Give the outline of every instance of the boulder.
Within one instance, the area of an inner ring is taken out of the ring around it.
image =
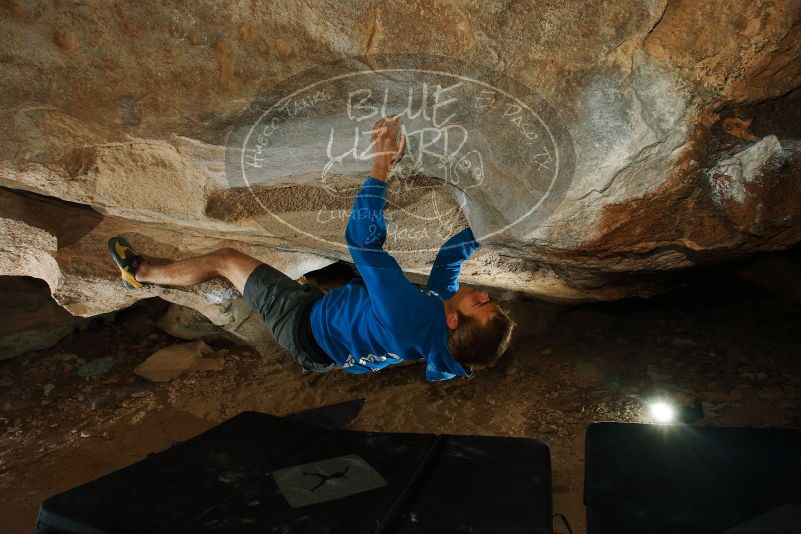
[[[388,248],[408,273],[426,275],[440,242],[468,223],[485,246],[464,266],[463,281],[564,301],[604,300],[650,295],[672,287],[674,272],[761,252],[787,249],[801,240],[801,4],[793,0],[680,2],[620,0],[601,3],[482,2],[421,8],[402,1],[292,4],[238,5],[216,2],[195,5],[149,1],[130,4],[41,2],[36,5],[14,0],[4,3],[0,81],[4,141],[0,147],[0,274],[45,279],[56,301],[75,315],[92,316],[156,296],[193,308],[230,332],[242,324],[232,287],[215,282],[188,289],[151,288],[125,292],[104,249],[109,235],[125,235],[145,255],[173,260],[231,245],[268,262],[293,277],[349,257],[342,237],[352,199],[369,166],[366,140],[371,122],[383,112],[400,113],[411,143],[388,194]]]
[[[244,299],[237,297],[227,304],[229,311],[228,315],[231,319],[221,326],[213,323],[200,312],[187,306],[171,303],[164,314],[158,320],[158,326],[172,336],[187,340],[217,340],[222,339],[249,345],[265,356],[274,355],[276,346],[260,315],[254,311]]]
[[[0,323],[0,360],[11,358],[33,351],[49,348],[77,329],[85,327],[89,320],[79,317],[75,317],[58,305],[50,296],[49,288],[40,280],[27,277],[0,277],[0,295],[13,295],[13,298],[0,298],[0,315],[3,319]]]

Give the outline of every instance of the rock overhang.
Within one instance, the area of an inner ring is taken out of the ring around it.
[[[21,4],[10,11],[3,83],[8,99],[3,115],[9,130],[1,151],[0,183],[7,188],[33,192],[90,207],[103,217],[84,232],[86,241],[57,238],[56,253],[42,245],[24,256],[38,263],[4,273],[40,270],[69,309],[85,315],[106,308],[92,303],[116,295],[114,270],[86,258],[102,255],[100,229],[133,232],[157,256],[177,258],[226,244],[243,248],[292,272],[348,257],[341,238],[351,200],[368,166],[357,159],[339,161],[322,180],[326,141],[299,134],[349,127],[330,112],[299,118],[294,134],[270,154],[273,174],[258,184],[238,183],[230,171],[236,138],[291,79],[326,80],[332,76],[332,62],[374,78],[374,95],[400,81],[377,73],[401,57],[430,69],[432,55],[445,71],[532,97],[569,138],[573,153],[569,177],[546,216],[512,224],[536,202],[526,183],[500,159],[529,168],[537,164],[511,136],[514,113],[493,118],[507,128],[494,127],[486,115],[464,113],[487,132],[476,140],[482,163],[489,188],[462,188],[435,160],[404,170],[389,198],[388,214],[400,223],[417,220],[416,246],[396,244],[393,251],[406,271],[425,273],[444,234],[469,222],[487,244],[465,267],[465,280],[565,300],[609,299],[648,294],[670,286],[669,272],[764,250],[780,250],[798,242],[798,130],[761,118],[798,114],[794,90],[799,86],[799,13],[793,2],[771,1],[757,14],[753,5],[731,10],[712,3],[621,2],[580,13],[569,2],[533,10],[521,5],[488,4],[480,9],[442,6],[424,16],[401,3],[351,4],[334,13],[310,3],[303,21],[276,6],[252,13],[246,6],[234,18],[219,5],[204,10],[162,4],[128,9],[97,8],[89,19],[74,10],[54,7],[35,13]],[[30,208],[2,213],[5,218],[57,237],[61,231],[30,216]],[[752,137],[742,138],[720,127],[731,114],[754,119]],[[721,190],[721,165],[734,157],[746,171]],[[423,215],[436,208],[450,216],[438,233]],[[68,289],[72,272],[79,272],[96,291]],[[777,153],[782,157],[750,157],[766,147]],[[382,102],[362,100],[363,113]],[[315,232],[298,231],[311,221]],[[773,102],[770,112],[758,104]]]

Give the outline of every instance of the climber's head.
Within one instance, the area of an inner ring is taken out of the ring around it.
[[[448,328],[448,345],[451,356],[465,366],[476,368],[492,366],[508,348],[515,323],[499,305],[490,301],[487,292],[463,284],[452,298],[446,302],[446,321]]]

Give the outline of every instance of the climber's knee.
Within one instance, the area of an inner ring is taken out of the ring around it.
[[[215,258],[215,265],[218,275],[228,279],[241,293],[248,277],[252,271],[262,263],[259,260],[233,248],[221,248],[212,253]]]

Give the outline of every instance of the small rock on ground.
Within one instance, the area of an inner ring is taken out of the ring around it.
[[[153,382],[168,382],[186,373],[197,371],[208,371],[221,369],[222,364],[219,359],[204,357],[214,354],[214,350],[201,340],[195,342],[173,345],[162,349],[154,353],[134,369],[135,374]]]

